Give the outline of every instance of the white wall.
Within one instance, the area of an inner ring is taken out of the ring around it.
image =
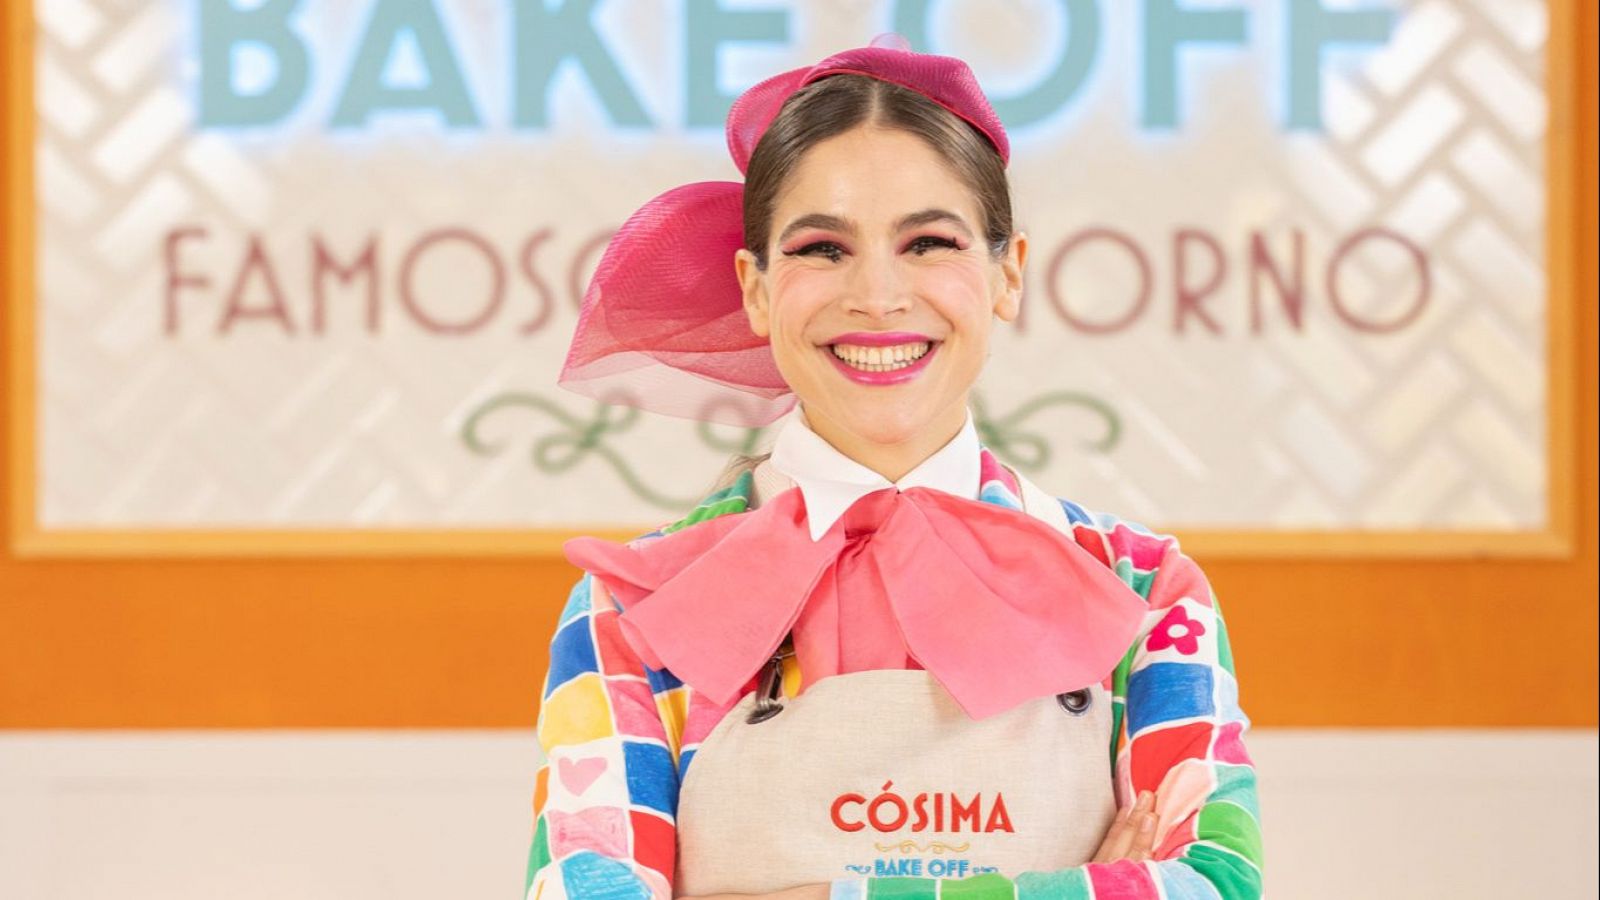
[[[0,899],[23,900],[183,898],[391,900],[518,897],[530,833],[532,778],[540,756],[531,731],[319,732],[0,733]],[[1597,892],[1597,739],[1593,731],[1325,731],[1256,729],[1248,741],[1261,775],[1269,894],[1278,898],[1595,897]]]

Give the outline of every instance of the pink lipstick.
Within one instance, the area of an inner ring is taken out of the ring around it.
[[[856,332],[836,336],[828,345],[845,344],[863,346],[889,346],[921,342],[936,343],[933,338],[919,333],[899,332]]]
[[[842,374],[856,383],[874,386],[894,385],[904,383],[916,377],[928,366],[941,343],[924,335],[904,332],[861,332],[838,336],[833,342],[820,348]],[[869,347],[893,346],[927,342],[928,350],[908,365],[893,369],[877,371],[869,371],[858,368],[842,359],[833,351],[833,344],[842,344]]]

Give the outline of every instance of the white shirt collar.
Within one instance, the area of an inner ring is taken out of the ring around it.
[[[811,429],[798,405],[782,423],[768,463],[770,467],[802,490],[811,537],[818,541],[856,500],[869,493],[891,487],[904,490],[918,485],[977,500],[981,485],[980,446],[970,408],[963,425],[954,438],[894,483],[839,451]]]

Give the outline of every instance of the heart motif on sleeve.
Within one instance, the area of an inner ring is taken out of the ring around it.
[[[575,761],[565,758],[558,759],[558,772],[563,786],[574,795],[581,795],[608,769],[608,761],[603,757],[590,757]]]

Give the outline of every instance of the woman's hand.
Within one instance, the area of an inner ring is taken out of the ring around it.
[[[1155,795],[1150,791],[1145,791],[1140,794],[1132,807],[1125,807],[1119,811],[1092,862],[1105,863],[1123,859],[1139,862],[1149,859],[1153,855],[1157,818],[1154,811]]]

